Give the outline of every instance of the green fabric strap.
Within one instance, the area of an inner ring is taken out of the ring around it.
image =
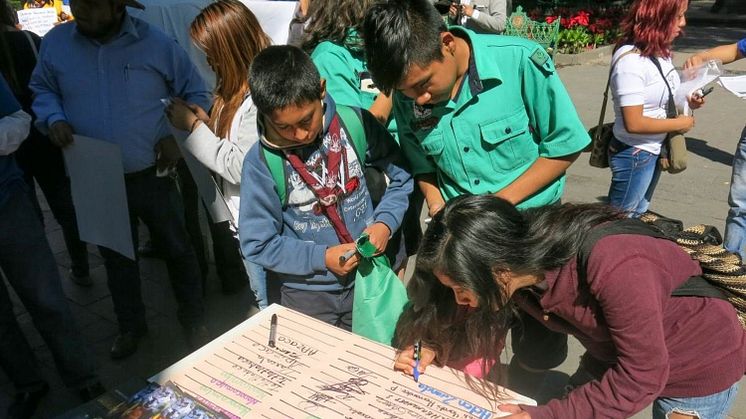
[[[266,147],[262,146],[263,155],[268,168],[276,186],[277,192],[283,207],[287,204],[287,190],[285,170],[285,160],[280,151],[270,149]]]
[[[337,105],[336,110],[346,129],[351,138],[351,141],[354,149],[360,162],[361,166],[365,166],[365,160],[367,148],[367,141],[361,119],[360,115],[351,107],[343,105]]]

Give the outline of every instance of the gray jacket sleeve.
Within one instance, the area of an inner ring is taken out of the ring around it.
[[[258,133],[256,127],[256,108],[252,103],[243,114],[236,114],[234,118],[241,118],[238,128],[237,141],[233,142],[226,138],[221,138],[215,135],[206,124],[200,124],[184,141],[183,146],[208,168],[232,184],[239,185],[240,183],[244,158],[249,149],[258,141]]]
[[[470,18],[470,19],[474,25],[479,27],[483,32],[501,33],[505,30],[507,19],[507,0],[479,0],[471,2],[475,7],[479,5],[486,5],[487,9],[474,9],[479,10],[479,14],[476,19]]]

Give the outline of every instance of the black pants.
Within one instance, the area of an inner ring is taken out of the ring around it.
[[[5,201],[0,203],[0,269],[30,315],[34,325],[51,352],[56,366],[64,383],[70,388],[79,388],[97,381],[94,358],[80,333],[63,292],[57,266],[46,238],[43,227],[35,213],[29,191],[24,182],[18,181],[4,186]],[[42,386],[44,380],[36,362],[33,351],[18,325],[9,293],[4,281],[0,277],[0,365],[19,392],[36,390]]]
[[[184,223],[182,201],[172,177],[156,177],[155,167],[143,171],[125,175],[125,181],[134,248],[137,248],[137,218],[141,219],[147,226],[156,243],[160,245],[166,262],[169,278],[178,304],[177,316],[183,327],[191,327],[199,325],[203,322],[204,312],[202,297],[202,280],[196,256]],[[143,332],[147,326],[145,320],[145,308],[142,300],[140,275],[137,262],[107,248],[98,246],[105,262],[109,286],[121,332]]]
[[[66,247],[70,256],[71,268],[74,274],[78,276],[87,276],[89,272],[89,264],[86,243],[80,240],[74,207],[72,202],[70,182],[65,170],[64,163],[61,150],[52,144],[47,137],[32,129],[31,134],[15,154],[19,165],[24,172],[24,179],[32,191],[31,198],[36,211],[43,225],[43,217],[40,205],[34,192],[34,179],[38,183],[55,219],[61,227]]]
[[[248,282],[248,277],[245,270],[240,250],[239,242],[231,230],[229,221],[214,223],[207,210],[208,222],[212,239],[216,270],[224,291],[232,291],[244,287]],[[181,193],[184,204],[184,212],[186,227],[195,250],[202,274],[205,278],[208,270],[204,242],[200,228],[199,213],[200,197],[195,183],[183,159],[177,165]]]

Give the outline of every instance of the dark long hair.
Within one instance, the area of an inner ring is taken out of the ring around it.
[[[302,47],[309,55],[320,42],[329,41],[341,45],[349,44],[348,34],[350,29],[355,29],[360,37],[362,22],[369,7],[373,4],[373,0],[313,0],[310,4],[307,20],[308,24],[304,30],[305,34]],[[348,45],[354,48],[363,48],[359,38],[355,40],[357,44]]]
[[[583,238],[592,227],[604,222],[621,218],[621,214],[609,207],[598,204],[564,204],[532,209],[521,212],[505,200],[489,195],[462,196],[452,200],[432,219],[419,248],[414,278],[408,283],[408,293],[411,302],[399,320],[395,340],[397,347],[406,347],[419,338],[438,353],[438,363],[443,364],[470,358],[483,358],[482,371],[485,377],[493,362],[499,361],[505,334],[514,322],[514,310],[504,286],[494,278],[502,273],[542,276],[544,272],[563,266],[576,256]],[[478,298],[478,309],[465,309],[457,305],[452,290],[442,285],[435,276],[435,272],[448,276],[454,284],[473,292]],[[499,396],[493,384],[482,381],[481,388],[474,388],[486,395]]]

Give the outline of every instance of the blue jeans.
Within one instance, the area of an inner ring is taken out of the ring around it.
[[[139,217],[147,226],[154,241],[160,245],[163,251],[169,278],[178,304],[177,317],[183,327],[189,328],[201,325],[204,320],[201,271],[184,222],[184,213],[181,198],[177,190],[175,180],[170,177],[156,177],[155,167],[140,172],[125,175],[126,192],[134,247],[138,246],[137,221]],[[108,282],[120,331],[142,333],[147,330],[145,307],[142,300],[140,274],[137,262],[105,247],[99,246],[100,253],[104,259]]]
[[[77,388],[92,384],[97,379],[94,357],[80,333],[62,289],[58,268],[46,238],[44,230],[33,204],[27,185],[19,180],[2,186],[8,194],[8,198],[0,207],[0,269],[28,311],[35,327],[44,340],[52,354],[56,366],[64,383],[70,388]],[[44,381],[37,365],[34,353],[18,325],[7,287],[0,278],[0,366],[19,392],[36,390],[42,386]]]
[[[746,259],[746,251],[744,248],[746,245],[746,128],[744,128],[734,156],[732,167],[732,174],[730,192],[728,200],[730,208],[726,220],[725,239],[724,245],[726,249],[732,252],[737,253],[741,256],[742,260]]]
[[[721,392],[706,396],[699,397],[677,398],[657,398],[653,405],[653,419],[666,419],[670,413],[680,413],[704,419],[718,419],[725,418],[738,392],[739,383],[737,382],[729,388]]]
[[[658,155],[627,145],[613,138],[609,147],[609,160],[612,173],[612,179],[608,194],[609,204],[629,214],[630,217],[638,217],[647,211],[661,172],[658,163]]]
[[[266,308],[269,304],[267,292],[267,277],[266,272],[262,266],[249,261],[245,258],[243,260],[247,275],[248,273],[250,287],[255,297],[259,309],[262,310]]]

